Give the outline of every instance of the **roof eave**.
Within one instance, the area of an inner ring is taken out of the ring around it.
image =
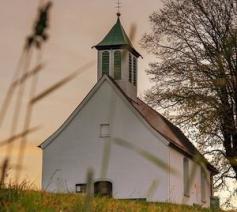
[[[117,49],[127,49],[137,57],[139,57],[143,58],[141,54],[134,48],[127,44],[123,44],[109,45],[111,44],[105,45],[101,45],[99,44],[94,46],[91,48],[96,48],[98,50],[102,50]]]
[[[212,174],[215,175],[219,173],[219,171],[212,165],[197,151],[196,154],[194,152],[193,154],[189,153],[177,145],[171,142],[169,144],[170,148],[171,147],[178,151],[184,155],[192,159],[194,159],[194,156],[197,154],[201,156],[204,160],[204,162],[209,171],[211,171]]]

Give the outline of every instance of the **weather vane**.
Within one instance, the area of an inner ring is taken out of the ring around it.
[[[119,17],[121,15],[120,11],[121,7],[121,3],[120,0],[117,1],[117,7],[116,5],[117,11],[117,16]]]

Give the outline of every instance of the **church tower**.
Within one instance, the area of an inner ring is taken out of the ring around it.
[[[122,25],[120,19],[120,13],[117,13],[117,21],[109,32],[100,43],[98,43],[95,47],[98,51],[97,77],[98,80],[105,74],[111,77],[121,88],[126,94],[128,96],[133,99],[136,99],[137,95],[137,78],[138,64],[137,60],[141,55],[137,52],[133,46]]]

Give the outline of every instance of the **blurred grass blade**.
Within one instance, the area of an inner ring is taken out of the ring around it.
[[[77,76],[76,75],[74,72],[73,74],[69,75],[70,76],[63,78],[65,79],[61,80],[52,86],[48,88],[44,91],[35,97],[31,99],[30,104],[34,104],[36,103],[56,90],[64,85],[70,81]]]
[[[111,137],[109,137],[104,139],[104,147],[102,163],[101,170],[101,179],[106,178],[107,173],[109,165],[111,152],[111,146],[112,140],[111,142]],[[110,107],[108,111],[108,118],[110,127],[110,131],[113,132],[114,120],[114,116],[116,109],[117,105],[116,101],[117,102],[115,95],[113,95],[113,92],[110,92],[110,94],[109,99],[111,103]]]
[[[93,177],[94,173],[92,169],[88,169],[87,174],[87,182],[86,195],[83,211],[88,212],[90,212],[92,208],[92,198],[93,182]]]
[[[115,143],[118,145],[119,145],[128,149],[130,149],[136,152],[140,155],[142,156],[149,161],[156,165],[156,166],[161,168],[167,171],[169,171],[174,174],[177,174],[177,171],[173,168],[172,168],[166,163],[161,160],[152,154],[147,151],[140,148],[120,138],[114,138],[113,141]]]
[[[154,180],[149,187],[147,193],[147,195],[146,195],[149,201],[151,198],[152,198],[157,189],[159,185],[159,181],[158,180]]]
[[[35,67],[35,68],[28,72],[24,74],[21,78],[14,81],[12,85],[13,87],[17,87],[16,86],[23,83],[29,78],[40,72],[44,67],[44,65],[40,64]]]
[[[13,95],[14,87],[11,85],[8,90],[5,98],[1,108],[0,115],[0,128],[3,122],[4,122],[5,116],[7,114],[7,110],[9,107],[9,105],[11,101]]]
[[[43,69],[44,65],[40,64],[35,67],[35,68],[28,72],[23,75],[20,79],[16,79],[10,86],[7,92],[7,94],[3,103],[2,106],[0,113],[0,127],[4,120],[6,113],[7,115],[7,110],[11,101],[12,97],[17,86],[23,84],[26,80],[35,75]]]
[[[84,71],[89,68],[93,65],[94,65],[94,62],[89,62],[89,63],[83,66],[68,76],[56,83],[39,94],[31,99],[30,102],[30,104],[34,104],[36,103],[50,94],[72,80],[83,71]]]
[[[39,130],[39,127],[35,127],[24,131],[9,138],[2,141],[0,141],[0,147],[2,147],[13,142],[18,139],[23,137],[36,131]]]
[[[3,162],[3,164],[1,170],[0,186],[0,190],[4,185],[5,179],[7,171],[9,160],[7,159],[6,158]]]
[[[20,142],[19,152],[18,154],[17,161],[20,167],[21,166],[22,166],[24,155],[25,149],[27,142],[27,135],[26,135],[22,137],[21,138],[19,142]],[[23,126],[23,131],[24,131],[30,128],[31,120],[32,119],[33,107],[31,104],[28,104],[27,107],[25,118]],[[29,99],[31,99],[34,97],[36,90],[37,86],[38,78],[39,77],[37,69],[35,69],[35,74],[33,74],[32,81],[31,81]],[[18,183],[19,178],[20,180],[20,175],[21,171],[19,168],[16,172],[16,183]],[[38,57],[37,55],[38,64],[41,64],[41,51],[42,50],[38,51]],[[39,68],[38,70],[40,70]],[[23,77],[22,79],[24,79]]]
[[[136,28],[137,30],[136,24],[132,24],[129,30],[129,38],[131,42],[133,42],[135,38],[136,34]],[[122,53],[122,60],[125,60],[126,56],[127,58],[128,52],[127,50],[123,50]]]
[[[132,43],[133,43],[134,39],[135,41],[136,33],[137,29],[136,24],[133,23],[131,26],[129,34],[129,37]]]
[[[52,174],[49,179],[48,183],[45,188],[45,190],[46,192],[53,181],[54,177],[56,176],[57,172],[58,172],[62,169],[56,169]]]
[[[26,56],[28,52],[24,50],[23,51],[18,62],[17,67],[10,84],[6,93],[6,95],[1,106],[0,111],[0,128],[3,122],[4,122],[5,116],[7,114],[7,110],[11,101],[14,92],[14,88],[13,83],[17,78],[20,74],[21,68],[24,63]]]

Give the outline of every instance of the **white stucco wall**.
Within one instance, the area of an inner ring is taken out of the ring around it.
[[[179,152],[171,148],[170,149],[170,163],[171,167],[175,167],[179,171],[179,175],[170,175],[169,184],[169,201],[171,202],[180,204],[180,203],[192,205],[197,204],[201,205],[205,207],[209,207],[210,205],[210,173],[208,170],[207,172],[206,187],[205,185],[206,195],[206,200],[204,203],[201,199],[201,166],[195,163],[189,158],[188,157],[189,165],[189,171],[190,177],[193,176],[192,185],[191,183],[190,189],[190,193],[189,197],[184,196],[184,192],[183,171],[183,160],[185,156]],[[194,175],[192,175],[193,170],[195,170]],[[193,169],[193,166],[195,166],[195,169]]]
[[[124,100],[118,93],[119,91],[113,88],[109,82],[105,80],[97,91],[87,103],[67,126],[58,136],[54,138],[54,141],[43,150],[43,172],[42,181],[43,189],[48,191],[59,192],[75,191],[75,184],[80,183],[86,183],[86,173],[88,168],[92,168],[94,172],[94,179],[97,180],[103,177],[101,172],[105,142],[105,138],[100,138],[100,124],[109,123],[111,127],[111,136],[121,138],[153,154],[163,161],[168,163],[169,159],[169,148],[163,138],[146,124],[143,119],[136,114],[134,108],[130,108],[129,103]],[[169,181],[169,173],[158,167],[134,151],[112,143],[109,160],[107,173],[105,177],[113,183],[113,196],[116,198],[148,198],[149,201],[168,201],[169,195],[168,187]],[[158,188],[149,196],[146,195],[152,183],[158,182]]]
[[[43,189],[54,192],[74,192],[76,183],[86,183],[86,175],[88,168],[93,169],[95,181],[104,178],[113,183],[113,197],[123,199],[145,198],[149,201],[169,202],[192,205],[197,204],[208,207],[210,203],[210,187],[209,182],[206,182],[206,202],[201,202],[201,168],[198,164],[195,172],[193,182],[190,188],[190,196],[185,198],[183,190],[183,161],[184,155],[176,150],[168,146],[168,142],[150,127],[137,113],[134,109],[121,94],[119,90],[106,79],[94,94],[79,111],[69,123],[53,140],[43,151],[43,174],[42,181]],[[100,138],[100,124],[105,124],[110,123],[112,138],[120,138],[156,156],[179,173],[174,174],[160,168],[155,165],[134,151],[125,147],[114,144],[110,138]],[[109,147],[106,143],[111,143],[107,171],[104,177],[102,171],[104,152],[105,147]],[[148,196],[148,190],[153,183],[159,186]],[[192,169],[194,162],[189,158],[189,171],[191,176]]]

